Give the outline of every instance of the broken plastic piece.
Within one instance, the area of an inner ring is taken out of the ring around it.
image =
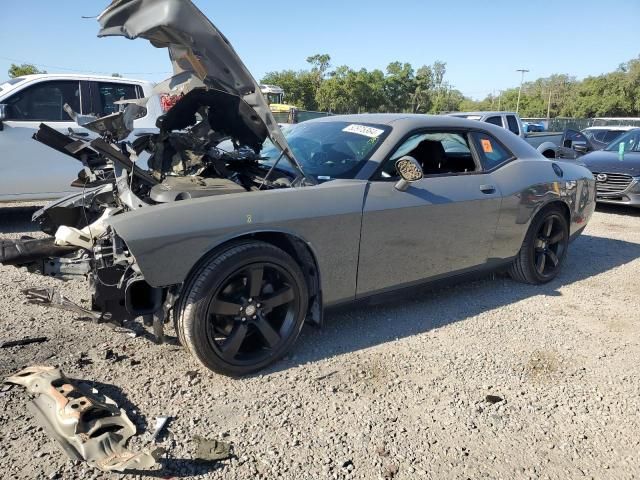
[[[76,313],[82,318],[88,318],[98,323],[108,322],[111,318],[110,313],[99,313],[82,307],[76,304],[61,294],[57,288],[49,288],[41,289],[32,288],[21,291],[26,296],[29,303],[58,308]]]
[[[151,442],[155,442],[158,436],[164,428],[168,422],[171,417],[167,416],[160,416],[156,417],[156,423],[154,431],[151,437]]]
[[[135,453],[126,449],[125,444],[136,432],[136,428],[127,416],[125,411],[119,408],[113,400],[100,394],[94,389],[66,378],[59,369],[47,366],[32,366],[6,379],[4,382],[24,386],[29,393],[35,396],[28,408],[37,416],[49,433],[60,445],[69,458],[76,461],[83,460],[90,465],[103,471],[148,470],[152,468],[164,451],[160,449]]]

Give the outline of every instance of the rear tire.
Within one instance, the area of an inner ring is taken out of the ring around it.
[[[182,344],[207,368],[221,374],[232,376],[241,376],[260,370],[285,355],[295,342],[304,324],[308,303],[308,292],[302,271],[294,259],[285,252],[270,244],[257,241],[235,243],[206,260],[186,283],[176,321],[177,333]]]
[[[534,284],[544,284],[554,279],[560,271],[567,252],[569,241],[569,226],[563,211],[559,207],[551,206],[538,214],[534,219],[526,235],[522,246],[517,256],[510,267],[509,274],[515,280],[523,283]]]

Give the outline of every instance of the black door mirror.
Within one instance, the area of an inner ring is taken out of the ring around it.
[[[577,153],[584,154],[588,152],[588,146],[586,142],[575,141],[572,143],[572,147]]]
[[[411,183],[421,180],[423,177],[423,171],[419,162],[414,158],[410,156],[405,156],[396,161],[395,167],[401,179],[396,183],[395,188],[400,191],[406,191]]]

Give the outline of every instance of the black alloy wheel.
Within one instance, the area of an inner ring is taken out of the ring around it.
[[[532,222],[519,253],[513,262],[509,271],[512,278],[523,283],[538,284],[547,283],[556,277],[560,271],[568,250],[569,238],[569,225],[564,213],[559,207],[551,206],[539,213]]]
[[[566,220],[556,215],[548,215],[538,230],[535,246],[535,267],[538,274],[542,277],[555,276],[560,266],[560,259],[564,257],[565,251],[567,247],[567,239]]]
[[[300,299],[296,297],[293,287],[294,281],[291,274],[276,264],[270,263],[257,263],[239,269],[231,274],[212,295],[206,314],[208,319],[207,328],[207,338],[213,350],[228,363],[239,365],[249,365],[259,363],[272,356],[296,328],[296,315],[299,308]]]
[[[240,376],[262,369],[284,355],[291,347],[300,333],[307,313],[308,293],[305,279],[300,267],[292,257],[282,250],[270,244],[257,241],[248,241],[230,245],[225,249],[210,256],[188,280],[176,314],[176,329],[181,342],[204,366],[219,373],[232,376]]]

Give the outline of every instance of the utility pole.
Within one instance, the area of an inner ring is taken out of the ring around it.
[[[499,91],[498,107],[498,111],[501,111],[501,104],[502,94],[502,90]]]
[[[547,120],[551,119],[550,118],[550,112],[551,100],[553,88],[551,83],[550,82],[549,89],[548,105],[547,112]]]
[[[526,69],[518,69],[517,72],[521,72],[521,80],[518,97],[516,111],[516,113],[519,113],[519,107],[524,79],[524,75],[530,71]]]

